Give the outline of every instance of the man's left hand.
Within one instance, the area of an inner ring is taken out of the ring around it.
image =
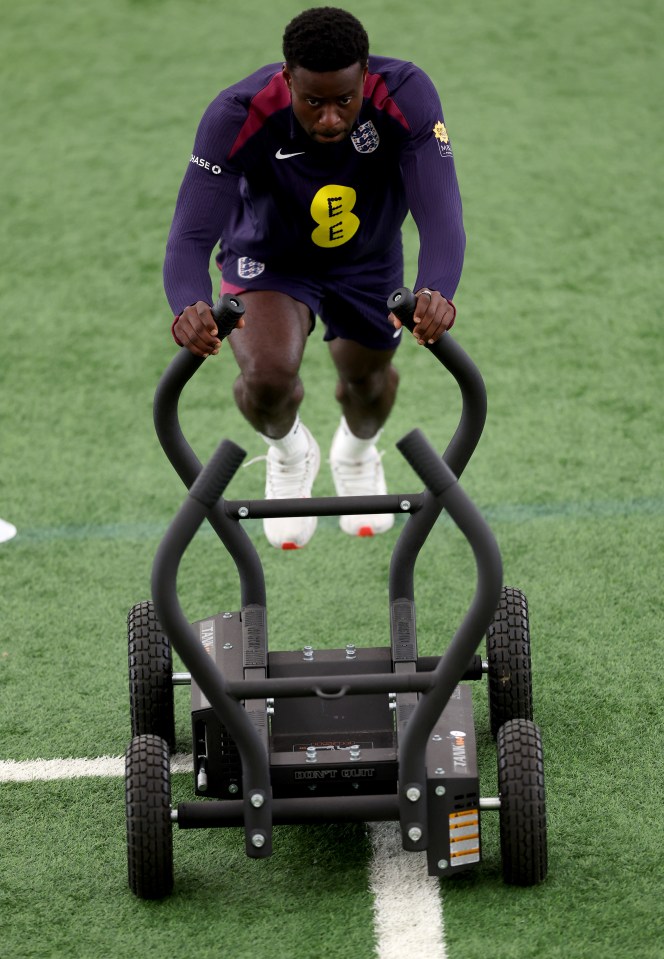
[[[446,299],[437,291],[424,288],[416,293],[417,303],[413,317],[415,324],[413,334],[420,345],[435,343],[454,324],[456,309],[452,303]],[[390,314],[390,319],[396,329],[400,328],[402,324],[394,314]]]

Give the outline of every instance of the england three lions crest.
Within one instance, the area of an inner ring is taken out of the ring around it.
[[[251,279],[256,277],[263,273],[265,269],[265,264],[247,257],[242,257],[238,259],[238,275],[244,279]]]
[[[378,148],[380,141],[379,135],[371,120],[359,126],[351,135],[354,148],[359,152],[364,154],[373,152]]]

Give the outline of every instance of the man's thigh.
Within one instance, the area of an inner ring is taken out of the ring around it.
[[[363,263],[361,269],[356,266],[349,270],[338,269],[331,277],[326,277],[320,315],[326,327],[325,340],[334,342],[336,338],[353,341],[371,350],[393,352],[399,345],[401,332],[393,327],[388,318],[387,300],[394,289],[402,285],[403,263],[400,244],[380,258]]]
[[[299,370],[306,342],[312,323],[311,311],[307,305],[282,292],[270,291],[245,291],[241,294],[245,307],[245,327],[233,331],[229,338],[229,342],[242,372],[254,372],[268,368],[277,369],[294,374]]]
[[[338,337],[328,343],[331,356],[341,379],[348,382],[361,382],[366,381],[375,376],[386,375],[395,354],[395,350],[369,348],[355,341]]]

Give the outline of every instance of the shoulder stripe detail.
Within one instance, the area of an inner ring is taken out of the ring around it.
[[[404,115],[391,97],[381,74],[368,74],[364,88],[364,94],[372,103],[377,109],[383,111],[393,118],[397,120],[406,130],[410,130],[410,125]]]
[[[290,105],[290,94],[280,71],[273,76],[269,83],[258,92],[252,99],[249,105],[248,114],[229,153],[229,157],[233,156],[252,136],[260,130],[270,115]]]

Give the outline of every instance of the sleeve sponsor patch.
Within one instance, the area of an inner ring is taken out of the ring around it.
[[[441,157],[452,157],[452,150],[449,141],[449,137],[445,126],[442,121],[438,121],[433,128],[433,133],[437,143]]]
[[[223,171],[219,165],[213,164],[206,160],[202,157],[192,154],[189,162],[211,172],[215,175],[218,175]]]

